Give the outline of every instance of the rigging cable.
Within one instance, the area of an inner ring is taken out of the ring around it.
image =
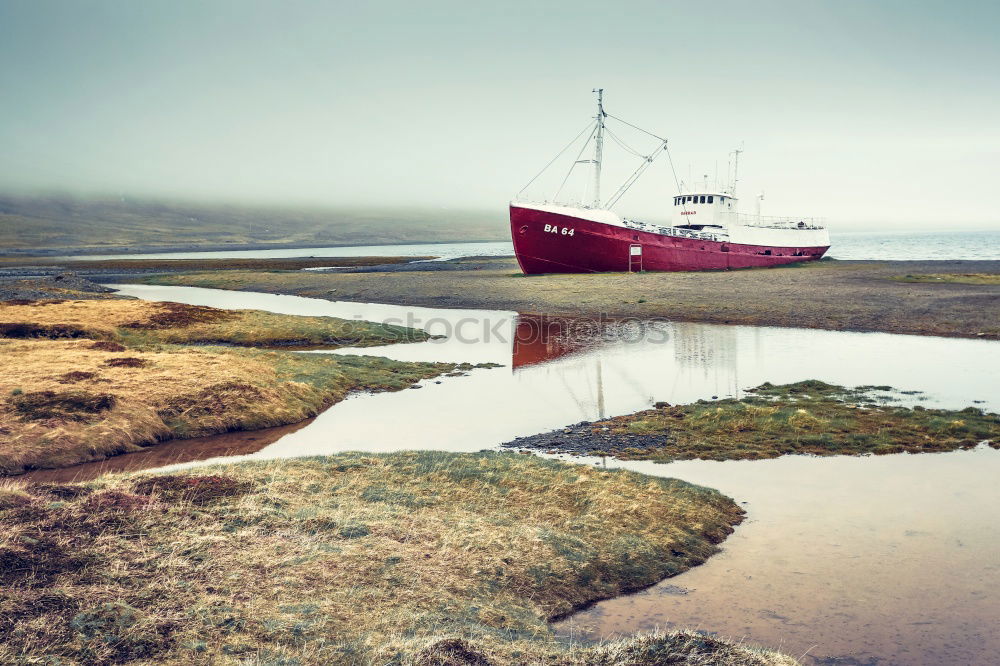
[[[600,123],[598,122],[594,127],[590,135],[581,148],[570,168],[555,194],[553,200],[557,199],[563,188],[566,184],[571,175],[574,168],[579,161],[582,154],[596,133]]]
[[[514,198],[518,197],[529,187],[557,160],[593,125],[589,122],[553,159],[525,185],[517,194]]]
[[[660,146],[648,155],[644,155],[629,146],[609,129],[605,128],[607,132],[618,145],[628,152],[643,159],[643,162],[623,184],[615,194],[604,206],[610,209],[631,187],[652,163],[659,150],[667,151],[669,160],[670,156],[667,147],[667,140],[630,123],[618,117],[608,114],[608,116],[626,125],[655,138],[661,141]],[[675,183],[676,183],[676,173],[674,173]],[[673,171],[672,159],[670,164]]]
[[[642,159],[643,162],[607,203],[605,207],[609,208],[617,202],[652,163],[660,149],[666,151],[675,183],[679,191],[680,187],[675,168],[667,146],[667,140],[621,118],[604,112],[604,116],[618,121],[645,134],[657,139],[662,142],[658,148],[648,155],[644,155],[629,146],[605,125],[604,129],[611,138],[624,150]],[[597,123],[590,122],[540,171],[516,194],[515,199],[522,194],[568,150],[572,147],[589,128],[593,128],[580,150],[554,196],[556,200],[572,174],[576,164],[580,163],[580,158],[601,124],[599,118]]]
[[[605,130],[610,137],[621,147],[626,151],[636,156],[645,159],[649,157],[637,151],[629,146],[613,132],[605,126]]]
[[[665,141],[666,139],[641,128],[626,121],[616,116],[610,114],[606,114],[606,116],[612,118],[646,134],[661,141]]]
[[[679,194],[681,193],[680,182],[677,176],[675,168],[673,163],[672,158],[666,145],[664,145],[664,149],[667,153],[668,161],[670,165],[673,177],[675,181],[675,185]],[[686,205],[682,204],[682,208],[686,209]]]

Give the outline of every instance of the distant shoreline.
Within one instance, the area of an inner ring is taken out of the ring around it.
[[[123,259],[140,254],[163,254],[184,252],[255,251],[295,249],[307,250],[325,248],[369,247],[381,247],[403,245],[432,245],[450,243],[481,243],[504,242],[505,239],[475,239],[416,241],[403,240],[390,242],[362,243],[353,242],[337,243],[256,243],[192,244],[170,246],[131,245],[125,246],[91,247],[64,247],[50,248],[0,249],[0,258],[28,259],[32,258],[83,257],[98,255],[117,255]]]

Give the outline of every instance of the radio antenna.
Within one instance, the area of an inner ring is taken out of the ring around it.
[[[744,152],[743,147],[743,143],[741,142],[740,148],[734,150],[732,154],[734,155],[733,180],[730,190],[731,195],[735,195],[738,179],[738,173],[739,157],[742,152]]]

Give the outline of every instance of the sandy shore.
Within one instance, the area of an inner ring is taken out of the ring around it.
[[[763,325],[1000,339],[1000,285],[902,281],[913,275],[959,273],[1000,274],[1000,261],[826,261],[779,268],[723,272],[522,276],[513,258],[473,258],[459,261],[468,270],[414,270],[411,264],[406,271],[362,272],[274,272],[226,271],[148,277],[144,280],[158,283],[289,294],[338,300],[438,307],[495,309],[558,315],[605,315],[613,317],[636,317],[732,324]]]

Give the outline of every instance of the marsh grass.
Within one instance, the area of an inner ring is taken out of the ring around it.
[[[909,283],[954,284],[987,285],[1000,285],[1000,274],[992,273],[935,273],[933,274],[908,274],[904,276],[893,278],[897,281]]]
[[[594,432],[609,432],[613,443],[616,436],[644,435],[641,448],[625,437],[606,452],[621,458],[664,461],[696,458],[717,460],[771,458],[787,454],[844,455],[937,452],[971,448],[986,440],[995,448],[1000,448],[1000,416],[971,407],[960,410],[927,409],[920,406],[909,408],[891,404],[898,401],[891,386],[840,387],[813,380],[778,386],[767,383],[749,391],[745,398],[698,402],[686,405],[667,406],[594,423]]]
[[[118,299],[50,302],[0,303],[0,338],[19,339],[39,339],[86,338],[120,343],[134,348],[159,344],[221,344],[238,346],[299,349],[317,349],[350,346],[370,346],[404,342],[416,342],[430,339],[426,332],[401,326],[329,317],[284,315],[254,310],[228,310],[177,303]]]
[[[355,391],[400,391],[421,380],[452,371],[455,364],[400,362],[378,357],[326,355],[252,349],[161,345],[149,351],[128,350],[129,357],[143,362],[113,363],[122,353],[94,349],[88,340],[0,340],[0,356],[15,360],[0,372],[0,475],[20,473],[28,469],[63,467],[128,452],[168,439],[188,438],[237,430],[251,430],[293,423],[309,418]],[[69,387],[64,382],[70,368],[78,380]],[[103,409],[89,408],[99,403]]]
[[[718,492],[679,481],[565,464],[518,454],[409,452],[373,455],[348,453],[327,457],[218,466],[181,473],[108,477],[80,486],[0,488],[0,662],[121,663],[126,662],[252,664],[592,664],[669,663],[767,664],[794,663],[784,657],[689,634],[660,635],[597,648],[569,649],[555,642],[547,623],[596,600],[642,588],[706,560],[744,512]],[[649,661],[672,653],[676,661]]]
[[[460,369],[456,364],[399,362],[377,357],[304,354],[255,348],[261,346],[294,348],[369,345],[427,339],[424,331],[323,317],[294,317],[254,311],[232,311],[170,303],[151,303],[134,300],[109,300],[0,304],[0,354],[6,362],[0,374],[0,475],[18,474],[30,469],[62,467],[138,450],[164,440],[290,424],[309,418],[355,391],[398,391],[424,379]]]

